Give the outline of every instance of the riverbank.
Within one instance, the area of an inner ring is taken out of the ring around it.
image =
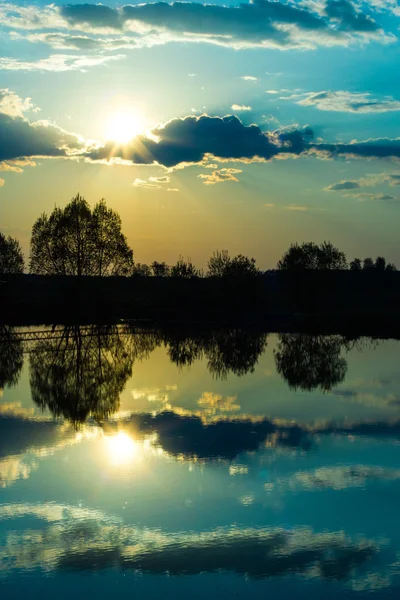
[[[301,273],[269,273],[255,279],[237,278],[228,279],[214,278],[183,279],[179,278],[135,277],[131,278],[69,277],[23,275],[6,277],[0,287],[1,322],[5,324],[24,325],[63,323],[90,323],[129,320],[142,325],[223,326],[257,327],[270,331],[297,331],[342,332],[385,337],[400,337],[400,273],[372,273],[343,271],[319,272],[310,271]]]

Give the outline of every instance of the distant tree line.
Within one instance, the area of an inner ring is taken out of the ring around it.
[[[202,277],[225,278],[255,278],[264,273],[256,265],[255,258],[249,258],[240,254],[232,258],[226,250],[214,252],[207,264],[206,273],[196,267],[190,259],[179,258],[176,264],[170,266],[163,262],[154,261],[152,264],[134,263],[133,253],[122,230],[121,217],[102,200],[91,209],[86,200],[78,194],[63,208],[55,207],[50,215],[42,214],[33,225],[30,245],[29,270],[30,274],[45,275],[168,277],[189,279]],[[362,260],[357,257],[348,264],[345,254],[329,242],[325,241],[319,245],[313,242],[293,243],[278,262],[276,269],[280,271],[300,272],[306,270],[344,270],[348,268],[352,271],[396,271],[395,264],[387,262],[385,258],[380,256],[374,260],[368,257]],[[0,233],[0,275],[21,274],[24,270],[24,259],[19,242],[15,239]]]

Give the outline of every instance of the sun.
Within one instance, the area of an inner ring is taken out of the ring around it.
[[[138,113],[118,111],[114,113],[107,119],[105,132],[107,139],[123,144],[128,142],[141,133],[143,133],[144,127],[143,120]]]
[[[114,435],[105,437],[106,447],[106,451],[110,462],[117,466],[129,463],[134,459],[138,452],[138,445],[129,435],[122,431],[121,431]]]

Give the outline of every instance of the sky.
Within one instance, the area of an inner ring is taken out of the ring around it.
[[[203,268],[213,251],[224,249],[254,257],[261,269],[273,268],[291,242],[331,240],[351,258],[382,255],[400,267],[398,228],[400,213],[400,94],[399,66],[400,6],[396,0],[284,0],[202,4],[198,2],[71,4],[59,1],[53,4],[27,1],[0,3],[0,230],[20,240],[27,258],[32,225],[40,214],[66,204],[78,191],[92,206],[102,198],[122,216],[123,230],[138,262],[166,261],[173,264],[181,254]]]

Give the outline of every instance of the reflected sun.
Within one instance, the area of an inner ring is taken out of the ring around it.
[[[125,144],[138,135],[143,132],[144,128],[143,120],[139,114],[131,112],[121,112],[123,111],[114,113],[107,119],[105,131],[107,139],[118,143]]]
[[[138,444],[126,433],[121,431],[115,435],[105,437],[105,440],[108,458],[113,465],[122,465],[130,462],[134,459],[138,452]]]

